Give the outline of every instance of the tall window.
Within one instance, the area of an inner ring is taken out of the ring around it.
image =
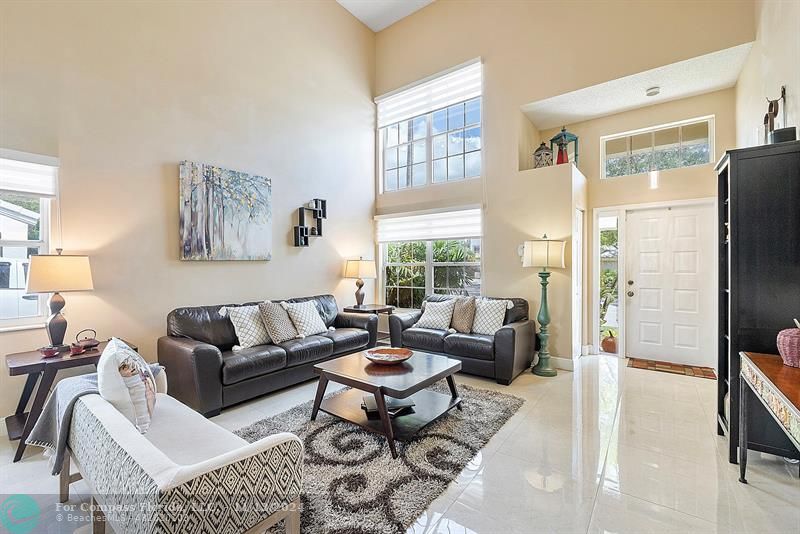
[[[601,137],[602,163],[602,178],[609,178],[704,164],[713,163],[714,151],[713,143],[714,133],[714,117],[705,117],[609,136]]]
[[[387,192],[471,178],[480,177],[482,168],[481,153],[482,144],[481,125],[481,90],[482,70],[480,61],[476,61],[408,88],[376,99],[378,110],[378,128],[380,172],[382,191]]]
[[[473,209],[441,213],[378,219],[378,235],[381,248],[382,270],[382,284],[385,303],[402,308],[419,308],[425,296],[436,293],[480,296],[481,292],[481,214],[479,209]]]
[[[55,196],[57,160],[3,149],[0,153],[0,329],[41,322],[44,311],[44,296],[25,294],[30,255],[48,253],[49,213],[50,199]]]

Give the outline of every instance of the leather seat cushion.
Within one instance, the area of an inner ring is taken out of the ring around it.
[[[494,336],[477,334],[467,334],[457,333],[446,336],[444,340],[444,353],[470,358],[485,360],[494,360]]]
[[[325,336],[331,338],[334,344],[333,349],[333,354],[340,354],[348,352],[353,352],[367,346],[369,342],[369,331],[356,328],[347,328],[343,327],[327,333]]]
[[[406,329],[402,333],[402,343],[404,347],[417,349],[425,351],[440,352],[444,352],[444,339],[448,334],[448,330],[441,330],[414,327]]]
[[[334,348],[334,343],[332,339],[326,335],[314,335],[299,339],[295,339],[286,341],[279,344],[287,353],[287,367],[292,367],[306,363],[320,360],[332,355]]]
[[[281,347],[274,345],[260,345],[236,351],[227,351],[223,352],[222,380],[225,385],[236,383],[251,378],[267,374],[286,367],[287,363],[287,352]]]

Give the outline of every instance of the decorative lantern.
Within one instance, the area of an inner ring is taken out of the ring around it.
[[[533,158],[534,168],[548,167],[553,165],[553,150],[547,146],[543,141],[535,152],[534,151]]]
[[[567,132],[565,127],[562,127],[560,132],[550,140],[552,150],[554,143],[558,146],[557,160],[555,164],[569,163],[568,148],[570,143],[574,143],[574,161],[577,166],[578,160],[578,137],[570,132]]]

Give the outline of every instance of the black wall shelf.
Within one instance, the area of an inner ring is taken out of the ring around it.
[[[323,199],[318,199],[314,198],[308,205],[301,206],[298,210],[298,225],[293,227],[294,246],[299,247],[307,247],[310,243],[310,237],[321,237],[323,234],[323,220],[327,218],[327,201]],[[309,212],[312,222],[310,226],[306,224],[306,212]]]

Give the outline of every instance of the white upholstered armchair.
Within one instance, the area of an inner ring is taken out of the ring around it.
[[[212,422],[173,398],[159,392],[149,431],[144,436],[109,403],[96,394],[83,396],[76,402],[70,430],[68,455],[61,473],[61,499],[67,500],[69,483],[84,477],[93,494],[93,502],[103,511],[95,513],[95,532],[102,532],[104,520],[120,533],[174,533],[261,532],[285,518],[287,532],[299,534],[303,449],[302,442],[294,434],[280,433],[249,443]],[[79,474],[70,475],[70,460],[77,464]]]

